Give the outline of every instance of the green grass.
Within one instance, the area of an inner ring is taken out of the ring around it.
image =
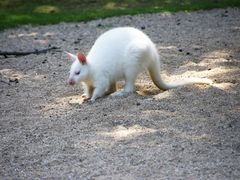
[[[0,0],[0,30],[24,24],[42,25],[47,24],[52,24],[62,22],[67,22],[86,21],[94,19],[114,16],[127,15],[127,14],[132,15],[142,13],[169,12],[186,11],[190,11],[202,9],[222,8],[229,7],[240,7],[240,0]]]

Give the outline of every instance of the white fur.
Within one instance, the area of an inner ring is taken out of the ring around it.
[[[149,37],[139,30],[129,27],[123,27],[121,28],[117,28],[107,31],[98,38],[87,56],[87,63],[81,64],[78,60],[76,55],[68,54],[75,60],[72,65],[70,71],[69,81],[73,82],[82,81],[85,88],[85,96],[93,101],[100,97],[104,96],[106,94],[111,94],[114,96],[123,96],[128,94],[134,92],[134,84],[138,74],[146,69],[147,69],[155,85],[159,88],[165,90],[188,84],[199,83],[211,84],[211,80],[207,79],[193,78],[185,80],[178,80],[178,82],[168,83],[162,80],[160,74],[160,59],[156,48],[153,42],[149,38]],[[125,86],[123,91],[116,92],[116,82],[120,80],[125,80]],[[79,75],[74,74],[80,71]]]

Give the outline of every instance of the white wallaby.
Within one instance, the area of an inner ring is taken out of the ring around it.
[[[166,90],[185,85],[198,83],[203,84],[212,84],[211,80],[203,78],[191,78],[177,81],[177,82],[168,83],[163,80],[160,75],[160,58],[157,50],[154,44],[146,34],[137,29],[130,27],[122,27],[118,28],[115,28],[106,32],[99,37],[94,44],[86,58],[84,54],[80,53],[76,55],[66,52],[74,61],[71,67],[69,79],[68,81],[70,85],[74,85],[77,81],[81,81],[85,87],[83,96],[85,99],[89,99],[93,102],[98,98],[108,94],[115,96],[124,96],[135,91],[134,84],[139,73],[147,69],[154,83],[159,89]],[[123,90],[116,92],[116,82],[120,80],[125,80],[125,86]]]

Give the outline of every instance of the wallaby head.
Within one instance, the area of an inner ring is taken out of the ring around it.
[[[87,78],[88,72],[87,64],[87,60],[86,56],[82,53],[77,53],[77,55],[72,54],[68,52],[66,52],[68,56],[73,62],[70,69],[70,73],[68,81],[69,84],[72,85],[76,84],[76,82],[81,81],[82,81]]]

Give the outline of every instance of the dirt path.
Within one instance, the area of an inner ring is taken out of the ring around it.
[[[189,86],[163,92],[156,88],[146,74],[142,74],[136,82],[138,95],[132,95],[126,98],[114,98],[108,97],[98,100],[93,104],[78,104],[74,103],[82,92],[80,86],[72,88],[66,85],[70,63],[63,53],[52,51],[45,54],[16,57],[0,58],[0,179],[65,179],[238,179],[240,175],[240,92],[240,9],[224,9],[222,10],[198,11],[193,13],[157,14],[119,17],[93,21],[85,23],[63,23],[56,25],[35,27],[27,26],[15,29],[11,29],[0,33],[0,49],[25,51],[53,46],[59,46],[63,50],[74,52],[79,50],[87,52],[97,37],[103,32],[113,27],[120,26],[133,26],[141,29],[148,34],[156,44],[162,57],[163,67],[163,75],[172,80],[184,77],[208,77],[215,81],[214,86]]]

